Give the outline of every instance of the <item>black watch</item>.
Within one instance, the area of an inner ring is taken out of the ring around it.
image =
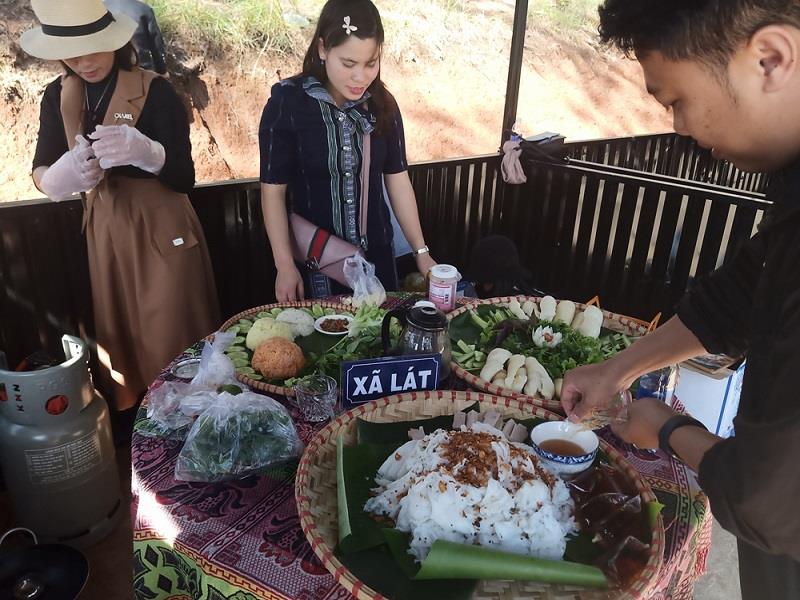
[[[681,460],[668,443],[672,433],[678,428],[686,426],[692,426],[701,428],[707,431],[707,428],[699,421],[687,415],[679,414],[668,419],[660,429],[658,435],[659,448],[677,460]]]

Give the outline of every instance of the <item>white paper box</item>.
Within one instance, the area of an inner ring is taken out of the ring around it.
[[[678,381],[675,392],[675,396],[686,408],[690,415],[702,422],[711,432],[722,437],[734,436],[733,419],[737,413],[742,383],[746,362],[743,362],[735,371],[726,369],[719,377],[712,377],[694,370],[685,364],[681,364]]]

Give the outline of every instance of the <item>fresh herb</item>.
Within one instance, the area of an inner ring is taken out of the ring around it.
[[[517,319],[507,308],[487,305],[482,305],[453,320],[450,329],[454,345],[453,359],[469,372],[478,372],[485,363],[486,357],[493,348],[502,347],[516,354],[535,357],[544,367],[553,379],[561,378],[568,371],[578,366],[601,362],[630,345],[632,341],[629,337],[621,333],[607,331],[598,338],[585,336],[566,324],[558,322],[542,322],[534,317],[528,320]],[[544,324],[563,336],[561,342],[554,348],[538,347],[533,343],[532,334],[536,327]]]

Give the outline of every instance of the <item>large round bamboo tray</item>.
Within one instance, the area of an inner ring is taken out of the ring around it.
[[[477,392],[434,391],[401,394],[366,403],[338,417],[319,431],[306,448],[299,465],[295,486],[295,493],[301,526],[315,553],[340,585],[360,600],[383,600],[380,592],[367,586],[345,567],[333,553],[338,540],[336,455],[336,439],[343,434],[345,446],[356,444],[357,418],[375,422],[404,421],[451,414],[478,401],[482,412],[491,409],[500,412],[506,417],[522,419],[536,417],[555,420],[558,416],[524,400],[490,395]],[[479,583],[474,598],[478,600],[509,600],[520,598],[531,600],[597,600],[602,599],[631,600],[641,597],[655,581],[663,560],[664,536],[663,523],[660,516],[653,532],[648,563],[628,588],[611,592],[594,590],[575,586],[561,586],[531,582],[484,580]],[[615,449],[601,439],[601,446],[613,464],[634,482],[644,502],[657,501],[651,488]]]
[[[354,309],[341,303],[313,300],[306,300],[302,301],[293,301],[260,306],[243,311],[231,317],[218,329],[223,332],[234,325],[238,324],[239,320],[252,317],[262,311],[269,311],[275,308],[310,308],[314,305],[318,305],[324,308],[331,308],[341,313],[353,313]],[[252,379],[242,374],[236,372],[235,377],[239,381],[254,389],[269,393],[277,394],[285,396],[295,396],[293,388],[284,386],[280,386]]]
[[[470,386],[489,393],[514,398],[527,400],[546,409],[559,413],[563,413],[560,403],[557,399],[546,399],[539,395],[528,395],[495,385],[465,370],[457,362],[451,361],[451,372],[455,377],[464,381]],[[618,332],[631,336],[640,336],[648,333],[648,323],[631,317],[616,314],[602,309],[604,317],[603,327]],[[528,296],[505,296],[471,302],[447,314],[448,321],[482,304],[495,305],[506,304],[516,298],[521,304],[529,300],[539,304],[541,298]],[[587,304],[576,303],[576,313],[585,309]]]

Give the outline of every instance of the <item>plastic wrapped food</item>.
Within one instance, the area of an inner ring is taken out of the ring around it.
[[[187,481],[216,482],[240,478],[263,471],[271,467],[299,457],[303,447],[287,409],[272,398],[250,392],[244,392],[235,396],[227,393],[220,394],[219,401],[208,407],[197,419],[189,432],[185,443],[179,454],[175,470],[175,479]]]
[[[380,307],[386,299],[385,289],[375,274],[375,266],[358,255],[345,259],[345,264],[343,269],[346,280],[353,290],[352,304],[356,307],[369,304]]]

